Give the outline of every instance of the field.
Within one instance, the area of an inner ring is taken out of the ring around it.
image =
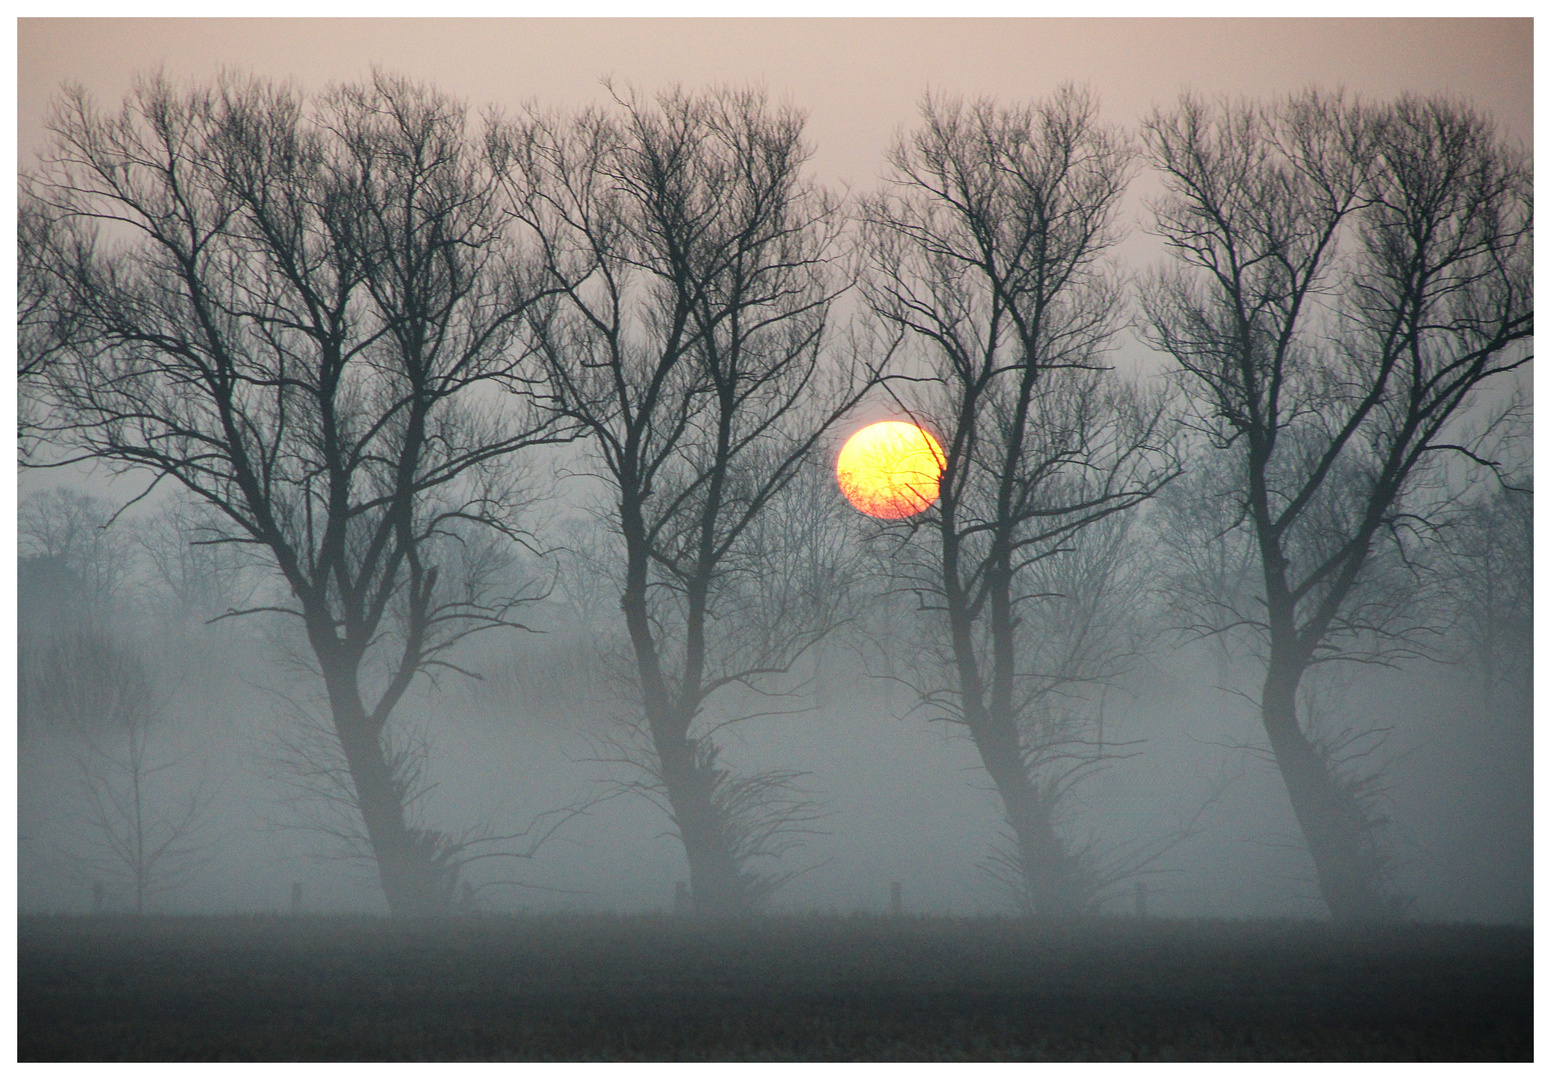
[[[1532,932],[1525,928],[1409,925],[1360,932],[1287,921],[1100,920],[1052,925],[996,918],[793,916],[712,925],[662,916],[478,915],[423,922],[356,917],[21,917],[18,940],[18,1053],[20,1060],[1528,1060],[1532,1057]]]

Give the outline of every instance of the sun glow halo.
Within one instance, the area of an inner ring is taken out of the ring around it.
[[[864,513],[884,519],[898,519],[921,512],[936,500],[945,460],[939,443],[929,432],[910,422],[884,421],[869,425],[852,435],[841,451],[837,461],[836,474],[842,492],[851,504]]]

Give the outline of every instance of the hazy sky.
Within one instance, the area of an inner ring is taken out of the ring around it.
[[[109,103],[121,99],[135,74],[162,66],[173,76],[211,77],[222,65],[297,81],[309,90],[361,75],[374,63],[431,82],[479,107],[491,102],[514,108],[527,100],[566,105],[600,98],[602,75],[649,90],[671,83],[759,82],[808,111],[821,178],[871,187],[896,126],[911,119],[926,87],[1011,101],[1044,95],[1066,80],[1086,84],[1098,92],[1107,116],[1127,123],[1188,87],[1207,93],[1273,94],[1318,82],[1385,98],[1407,90],[1461,94],[1495,116],[1508,134],[1530,141],[1532,121],[1532,24],[1530,19],[1339,20],[751,19],[347,20],[21,19],[18,30],[19,151],[25,166],[42,139],[48,101],[65,81],[81,81]]]
[[[1128,124],[1188,88],[1207,94],[1273,95],[1316,83],[1385,98],[1409,91],[1459,94],[1497,118],[1506,134],[1531,142],[1533,22],[1528,19],[872,19],[72,19],[18,19],[18,151],[21,168],[45,145],[49,104],[66,82],[81,82],[107,106],[119,104],[136,75],[162,68],[173,77],[209,79],[224,67],[295,81],[310,91],[367,74],[373,64],[428,81],[479,109],[492,103],[513,111],[528,101],[565,107],[606,99],[603,76],[650,91],[677,82],[690,88],[756,82],[807,111],[816,172],[823,181],[874,188],[896,130],[916,121],[919,99],[927,88],[1012,101],[1043,96],[1068,80],[1094,89],[1108,119]],[[1139,266],[1155,257],[1149,238],[1135,231],[1120,253]],[[23,479],[24,488],[69,479],[51,473]],[[1123,343],[1118,363],[1145,363],[1141,354]]]

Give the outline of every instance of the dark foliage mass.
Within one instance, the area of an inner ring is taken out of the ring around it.
[[[1396,926],[1361,930],[1308,922],[1124,920],[1035,923],[1021,919],[831,917],[704,922],[655,916],[470,917],[435,920],[343,918],[25,918],[18,939],[19,1060],[857,1060],[1530,1060],[1532,1056],[1532,931],[1461,926]]]

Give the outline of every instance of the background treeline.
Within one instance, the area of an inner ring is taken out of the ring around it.
[[[843,198],[811,179],[801,113],[746,90],[616,92],[609,109],[473,114],[433,88],[381,73],[316,95],[239,76],[191,88],[149,77],[115,110],[67,90],[54,111],[52,150],[21,176],[18,335],[22,466],[119,476],[113,498],[35,483],[19,509],[20,860],[23,906],[272,906],[305,877],[311,904],[360,906],[347,867],[397,914],[539,902],[658,906],[670,895],[708,915],[799,902],[881,904],[883,882],[907,881],[911,901],[1069,916],[1153,894],[1155,911],[1323,910],[1350,922],[1422,914],[1529,917],[1531,521],[1528,376],[1533,314],[1529,159],[1461,101],[1408,98],[1376,104],[1317,90],[1269,102],[1182,100],[1123,131],[1074,88],[1026,105],[927,97],[874,191]],[[907,415],[935,431],[947,459],[938,503],[902,523],[862,518],[835,491],[832,455],[861,422]],[[1138,228],[1162,244],[1147,266],[1120,261],[1116,247]]]

